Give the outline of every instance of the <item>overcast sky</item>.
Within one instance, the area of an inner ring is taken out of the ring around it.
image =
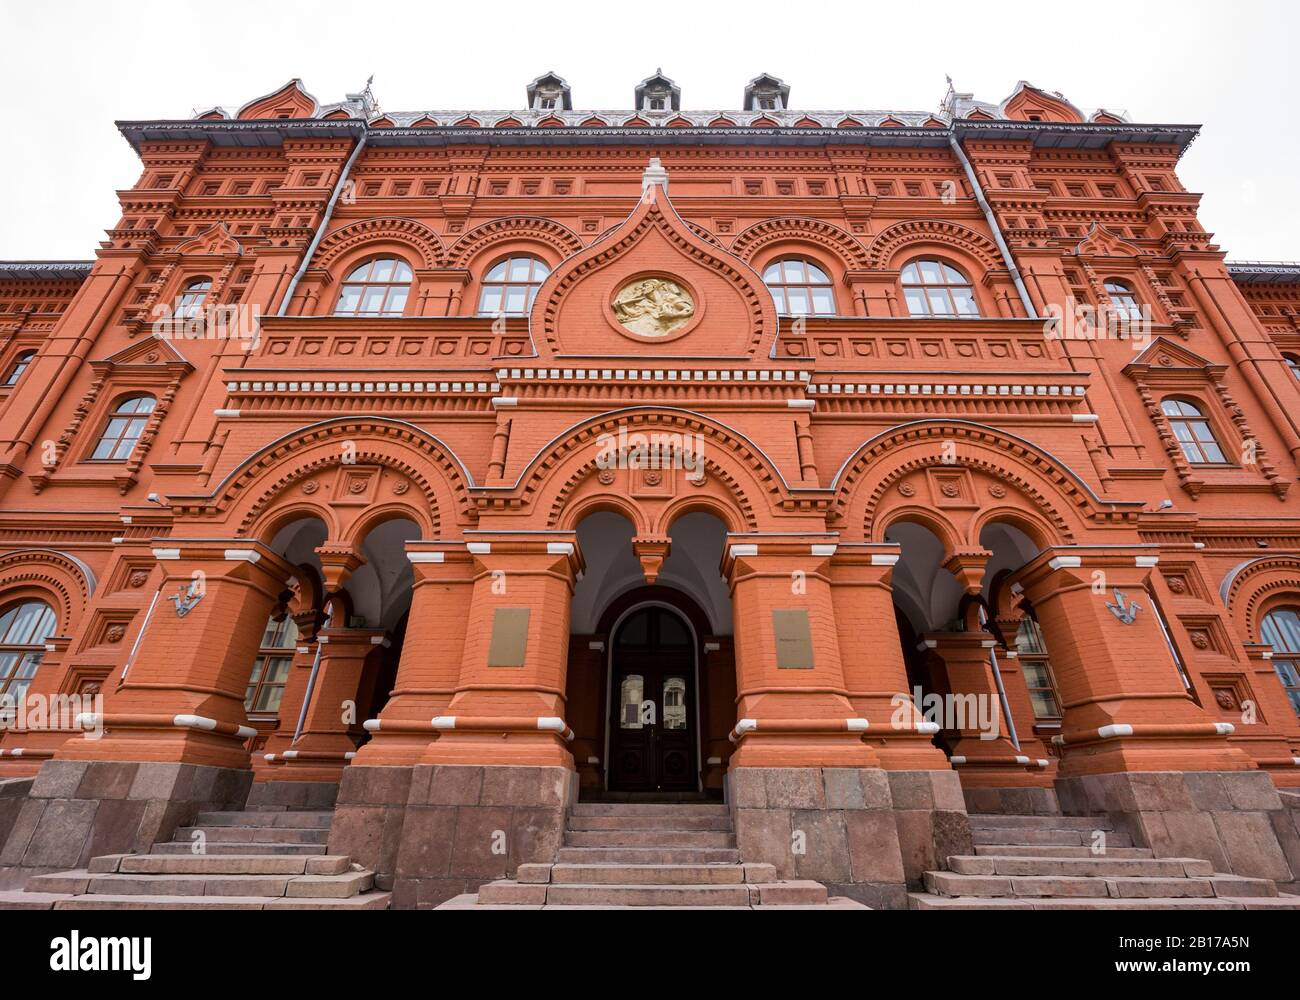
[[[1103,107],[1129,111],[1136,122],[1203,123],[1205,131],[1185,156],[1180,174],[1189,189],[1205,194],[1200,218],[1233,259],[1298,260],[1300,223],[1297,41],[1300,5],[1293,0],[1024,2],[792,3],[654,0],[548,4],[494,0],[468,3],[223,0],[219,3],[97,0],[0,1],[0,114],[6,126],[0,163],[0,259],[86,259],[119,215],[115,192],[136,182],[139,162],[112,124],[117,119],[189,117],[195,108],[240,105],[299,76],[322,103],[337,101],[375,74],[374,92],[384,110],[522,108],[526,82],[551,69],[569,80],[577,108],[629,108],[634,84],[660,67],[680,85],[686,109],[737,108],[745,82],[764,71],[790,83],[793,108],[935,110],[945,93],[945,73],[981,100],[1000,102],[1020,79],[1060,92],[1086,111]]]

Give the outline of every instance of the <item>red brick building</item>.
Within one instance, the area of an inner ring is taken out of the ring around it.
[[[1001,105],[950,92],[937,113],[795,110],[780,79],[751,80],[739,111],[689,112],[662,73],[640,83],[630,110],[574,112],[568,85],[550,73],[515,111],[383,113],[368,91],[323,107],[296,81],[237,110],[119,124],[143,167],[92,262],[0,263],[0,691],[11,707],[0,741],[0,867],[9,885],[96,863],[107,885],[74,874],[6,894],[6,905],[94,905],[136,873],[173,874],[111,858],[227,826],[249,843],[292,843],[366,866],[352,904],[433,906],[499,879],[480,903],[699,901],[687,889],[590,893],[591,863],[738,865],[721,883],[764,903],[846,897],[877,906],[939,905],[988,869],[949,863],[981,844],[1087,851],[1092,830],[1143,864],[1190,857],[1186,885],[1140,895],[1239,897],[1300,881],[1300,493],[1300,266],[1227,264],[1176,172],[1196,126],[1139,123],[1021,83]]]

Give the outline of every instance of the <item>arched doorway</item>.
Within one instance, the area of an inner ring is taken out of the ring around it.
[[[566,720],[576,733],[572,746],[584,795],[721,795],[731,746],[727,738],[735,724],[736,681],[730,595],[720,573],[727,526],[707,511],[689,511],[676,518],[669,528],[671,551],[651,584],[634,551],[635,527],[627,517],[612,511],[596,511],[585,516],[576,527],[587,568],[573,595],[566,689]],[[622,716],[623,681],[632,676],[627,693],[653,720],[653,730]]]
[[[608,786],[611,791],[672,793],[691,792],[698,790],[698,740],[697,643],[690,622],[673,607],[658,603],[636,606],[623,615],[612,631],[610,654],[611,705],[608,718],[609,748]]]

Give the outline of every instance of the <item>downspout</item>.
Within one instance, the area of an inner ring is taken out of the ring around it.
[[[995,648],[991,647],[989,651],[991,667],[1003,713],[1007,724],[1008,735],[1015,749],[1019,752],[1021,747],[1005,688]],[[988,618],[984,608],[980,606],[979,613],[980,624],[982,628],[987,625]]]
[[[984,215],[1004,262],[1012,277],[1028,317],[1032,319],[1040,318],[1033,304],[1013,256],[1004,238],[993,211],[987,201],[972,165],[954,132],[950,132],[949,141],[951,149],[963,167],[977,202]]]
[[[310,243],[303,256],[301,264],[291,280],[277,311],[276,316],[285,316],[298,284],[308,268],[331,220],[334,209],[356,161],[366,144],[369,130],[363,130],[351,154],[345,164],[333,189],[319,225]]]

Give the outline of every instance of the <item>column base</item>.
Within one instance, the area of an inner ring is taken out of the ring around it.
[[[1118,829],[1133,836],[1134,843],[1151,848],[1157,857],[1191,857],[1209,860],[1218,872],[1275,880],[1284,889],[1300,881],[1300,797],[1280,794],[1267,773],[1257,771],[1201,772],[1137,772],[1059,777],[1056,786],[1062,809],[1067,815],[1107,815]]]
[[[774,864],[781,879],[812,879],[825,883],[833,895],[847,896],[878,909],[906,909],[908,888],[920,889],[924,871],[942,866],[948,855],[971,853],[971,834],[957,775],[951,771],[886,772],[877,768],[760,768],[732,766],[727,775],[727,796],[743,861]]]
[[[329,840],[330,854],[350,854],[354,860],[375,871],[377,886],[392,891],[394,909],[428,909],[490,881],[514,876],[521,863],[552,863],[562,842],[567,812],[577,797],[577,773],[565,767],[433,765],[371,767],[353,764],[344,772]]]
[[[177,828],[191,823],[199,811],[243,808],[253,775],[247,770],[174,763],[114,761],[83,761],[58,759],[46,762],[33,782],[0,853],[0,877],[15,883],[40,872],[84,867],[93,856],[116,853],[146,852],[156,843],[170,839]]]

